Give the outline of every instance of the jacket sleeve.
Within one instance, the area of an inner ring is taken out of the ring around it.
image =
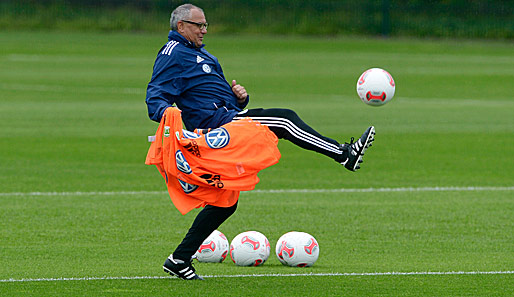
[[[160,122],[163,114],[166,109],[174,104],[177,98],[182,94],[184,87],[184,80],[181,75],[182,71],[182,64],[179,56],[174,52],[170,55],[159,52],[159,53],[155,62],[152,77],[147,88],[146,100],[145,101],[147,105],[149,118],[154,121]]]
[[[243,109],[248,105],[250,98],[249,94],[248,96],[247,94],[246,100],[242,103],[238,103],[238,107],[242,109]]]

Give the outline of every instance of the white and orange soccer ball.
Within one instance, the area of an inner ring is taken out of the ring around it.
[[[215,230],[205,239],[195,254],[196,259],[200,262],[220,263],[224,261],[228,253],[229,243],[226,237],[221,231]]]
[[[292,231],[285,234],[280,237],[276,245],[276,254],[280,262],[285,265],[295,267],[310,267],[316,262],[319,256],[319,245],[315,238],[309,233]]]
[[[257,266],[261,265],[269,258],[270,252],[270,244],[266,236],[259,232],[255,231],[247,231],[237,235],[232,241],[230,245],[230,255],[233,262],[239,266]]]
[[[395,83],[393,78],[386,70],[379,68],[371,68],[362,73],[357,82],[357,91],[358,95],[363,102],[369,105],[376,106],[381,106],[387,103],[394,97],[395,91]]]

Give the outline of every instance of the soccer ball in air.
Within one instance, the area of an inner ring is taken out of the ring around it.
[[[258,266],[263,264],[268,258],[270,254],[270,245],[266,236],[259,232],[255,231],[249,231],[238,234],[233,240],[230,245],[230,255],[233,262],[239,266]]]
[[[365,71],[359,78],[357,84],[357,91],[358,95],[364,103],[374,106],[380,106],[385,104],[391,100],[394,96],[395,92],[395,83],[393,77],[385,70],[378,68],[372,68]]]
[[[228,253],[229,243],[226,237],[221,231],[215,230],[205,239],[195,254],[196,258],[199,262],[204,262],[219,263],[225,260]]]
[[[288,266],[299,267],[310,267],[316,262],[319,256],[319,244],[313,236],[307,233],[292,231],[281,236],[278,241],[276,247],[276,255],[281,263]]]

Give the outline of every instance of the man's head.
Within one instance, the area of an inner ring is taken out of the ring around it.
[[[200,8],[191,4],[184,4],[177,7],[171,14],[170,22],[170,26],[172,30],[176,31],[184,37],[189,41],[193,43],[195,47],[200,47],[203,43],[203,35],[207,33],[207,26],[208,26],[203,10]]]

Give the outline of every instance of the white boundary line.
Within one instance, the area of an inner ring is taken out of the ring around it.
[[[80,191],[76,192],[13,192],[9,193],[9,192],[0,193],[0,197],[3,196],[63,196],[102,196],[123,195],[157,195],[166,194],[166,191],[115,191],[97,192],[91,191],[93,192],[83,192]]]
[[[510,191],[514,190],[514,186],[496,187],[471,187],[421,187],[417,188],[413,187],[385,188],[360,188],[323,189],[293,189],[265,190],[255,190],[252,192],[261,193],[333,193],[366,192],[419,192],[442,191]]]
[[[246,194],[259,193],[269,194],[278,193],[347,193],[370,192],[422,192],[457,191],[514,191],[514,186],[496,186],[483,186],[455,187],[451,186],[449,187],[421,187],[417,188],[413,187],[383,188],[350,188],[328,189],[279,189],[257,190],[242,192]],[[78,191],[76,192],[5,192],[0,192],[0,196],[54,196],[100,196],[123,195],[158,195],[167,194],[167,191],[125,191],[85,192]]]
[[[315,273],[293,274],[247,274],[225,275],[207,275],[202,277],[207,278],[235,278],[258,277],[298,277],[321,276],[340,276],[344,277],[359,276],[415,276],[438,275],[491,275],[514,274],[514,271],[459,271],[437,272],[428,271],[424,272],[384,272],[362,273]],[[121,276],[115,277],[106,276],[102,277],[91,277],[49,278],[17,279],[0,279],[0,283],[31,282],[48,282],[71,281],[83,281],[106,280],[127,280],[158,279],[162,279],[175,278],[168,276],[137,276],[127,277]]]

